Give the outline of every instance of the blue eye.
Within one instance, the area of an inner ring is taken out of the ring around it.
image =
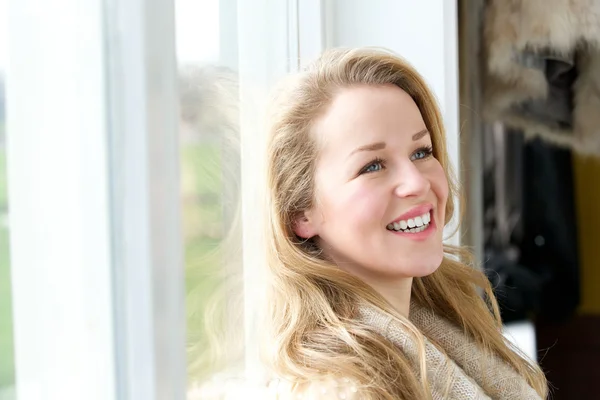
[[[425,159],[429,157],[433,154],[433,150],[431,146],[427,146],[429,147],[420,148],[411,156],[411,160],[421,160]]]
[[[384,167],[383,162],[384,164],[383,160],[379,159],[375,159],[364,167],[360,172],[359,174],[370,173],[379,171],[383,169]]]

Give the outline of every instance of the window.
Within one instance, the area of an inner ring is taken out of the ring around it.
[[[357,24],[355,17],[370,9],[372,21],[381,16],[367,3],[314,0],[273,1],[269,0],[164,0],[151,3],[135,0],[63,0],[60,10],[45,0],[10,0],[7,89],[9,141],[4,145],[2,103],[0,115],[0,400],[84,398],[88,400],[184,398],[186,371],[189,384],[257,371],[256,302],[262,293],[261,206],[265,133],[262,119],[268,93],[277,80],[329,46],[379,45],[395,36],[384,29],[399,24],[380,24],[367,43],[358,43],[351,34],[354,28],[371,31],[370,23]],[[444,73],[453,69],[445,66],[439,53],[434,64],[425,55],[420,60],[437,79],[437,90],[445,86]],[[8,285],[6,175],[10,182],[11,234],[12,286]],[[15,375],[10,350],[11,291],[18,370]],[[395,9],[406,19],[416,20],[414,14],[429,15],[428,7],[415,7],[411,15],[404,4]],[[438,29],[426,39],[441,46],[444,37]],[[443,98],[451,102],[454,92],[449,87]],[[16,392],[1,392],[15,381]],[[0,34],[0,72],[4,46]],[[436,22],[443,23],[443,14],[438,12]]]
[[[10,1],[8,88],[8,169],[10,182],[11,224],[20,228],[11,232],[13,314],[15,330],[16,394],[19,399],[183,398],[186,381],[185,343],[188,347],[190,383],[253,365],[255,338],[243,327],[253,325],[261,279],[253,267],[260,264],[257,205],[264,133],[259,125],[267,94],[273,83],[297,64],[289,45],[296,40],[288,22],[295,9],[286,2],[188,1],[147,3],[131,0],[90,1],[66,0],[60,10],[41,0]],[[209,358],[219,350],[226,350],[225,357]],[[187,340],[182,326],[185,319],[189,326]],[[211,320],[209,333],[202,327]]]

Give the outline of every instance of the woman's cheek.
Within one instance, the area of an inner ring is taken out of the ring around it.
[[[431,186],[433,191],[436,196],[442,219],[443,220],[445,216],[445,210],[449,193],[448,180],[443,168],[440,163],[436,160],[434,166],[431,171],[430,178]]]
[[[373,221],[374,217],[378,221],[385,212],[387,208],[386,201],[386,197],[382,190],[375,185],[357,185],[346,198],[347,202],[347,210],[353,214],[348,216],[350,218]]]

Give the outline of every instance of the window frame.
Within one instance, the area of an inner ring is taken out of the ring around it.
[[[17,398],[28,399],[165,399],[186,398],[184,295],[181,232],[180,234],[177,80],[174,39],[174,8],[172,0],[99,0],[93,1],[63,0],[59,6],[40,0],[9,0],[9,52],[7,80],[7,154],[11,232],[10,237]]]

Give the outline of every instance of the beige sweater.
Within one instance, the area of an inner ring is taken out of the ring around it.
[[[537,400],[541,397],[514,370],[498,358],[488,357],[479,351],[475,343],[463,334],[461,330],[450,323],[436,316],[430,311],[412,304],[410,318],[425,336],[427,377],[432,389],[433,399],[466,400],[494,399],[503,400]],[[336,379],[324,377],[322,380],[299,386],[286,381],[274,379],[268,385],[258,384],[252,385],[241,380],[217,383],[197,390],[196,394],[189,397],[190,400],[243,399],[287,400],[296,399],[313,400],[328,399],[361,399],[359,388],[349,380],[344,378]],[[360,307],[360,319],[397,346],[406,356],[417,374],[419,370],[417,345],[403,328],[390,317],[369,306]],[[426,338],[433,341],[443,348],[443,353]],[[448,382],[444,377],[450,377]]]

